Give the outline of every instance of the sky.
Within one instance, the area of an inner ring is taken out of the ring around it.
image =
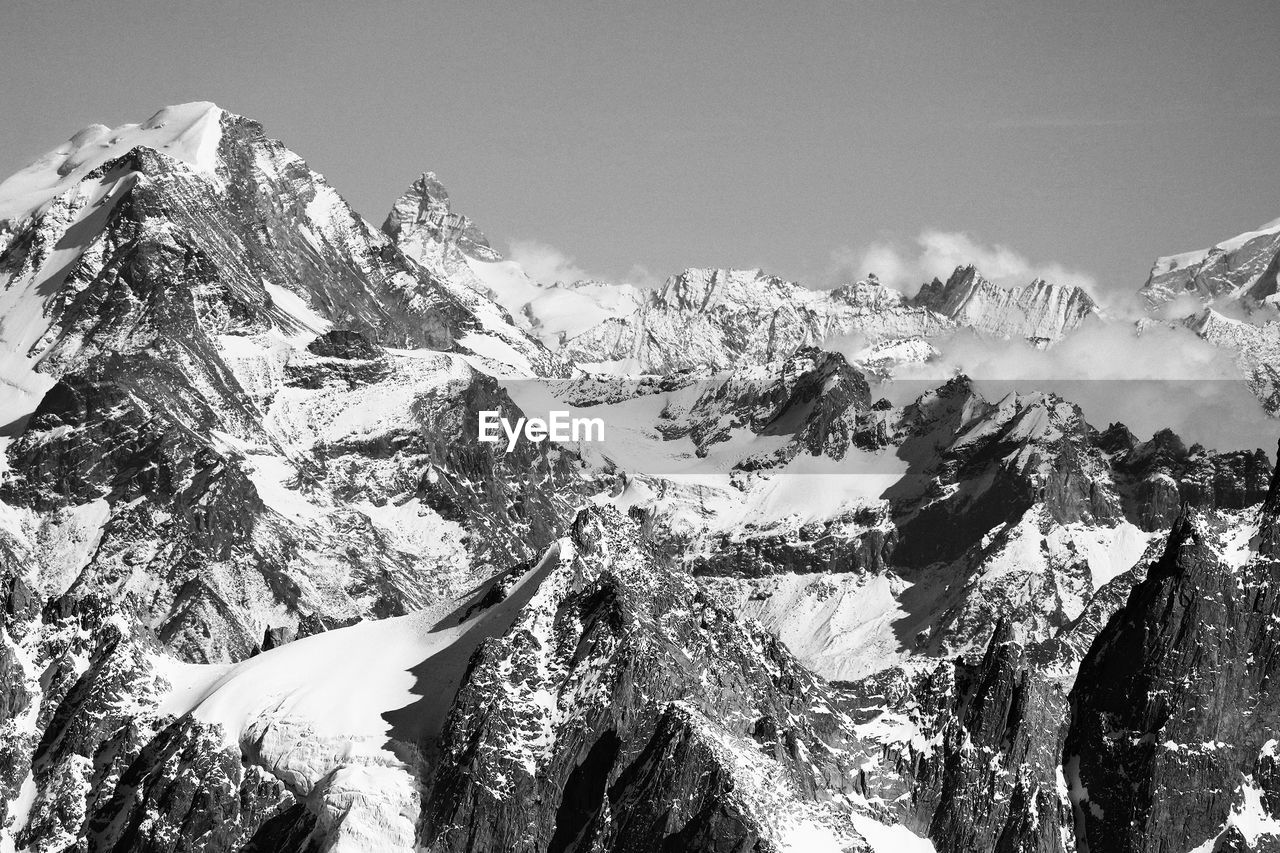
[[[1141,286],[1155,256],[1201,248],[1280,216],[1280,5],[1272,0],[955,3],[902,0],[843,2],[535,3],[247,0],[5,0],[0,39],[0,173],[9,174],[86,124],[142,121],[162,105],[204,99],[257,120],[325,176],[365,217],[377,223],[416,174],[432,169],[496,246],[539,268],[615,280],[655,281],[689,266],[757,267],[813,285],[831,284],[870,270],[908,288],[936,270],[968,258],[1010,281],[1042,273],[1118,299]]]

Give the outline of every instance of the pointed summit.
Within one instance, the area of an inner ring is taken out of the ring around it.
[[[455,245],[466,255],[479,260],[494,262],[501,260],[501,255],[493,249],[485,236],[471,219],[465,216],[453,213],[448,193],[434,172],[427,171],[415,180],[393,206],[382,227],[383,232],[399,243],[428,240],[438,243]]]

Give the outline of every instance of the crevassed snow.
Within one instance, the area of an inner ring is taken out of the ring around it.
[[[20,219],[35,214],[53,198],[81,181],[89,172],[136,147],[145,146],[186,162],[202,171],[213,172],[221,135],[222,110],[211,102],[192,102],[163,108],[142,124],[126,124],[112,129],[100,124],[88,126],[0,184],[0,221]]]
[[[235,664],[187,664],[161,657],[155,663],[173,687],[161,704],[160,713],[180,715],[190,712],[204,722],[222,725],[228,746],[238,743],[252,721],[264,716],[305,720],[317,735],[354,738],[387,736],[391,726],[381,715],[416,702],[421,696],[435,695],[448,704],[453,699],[441,683],[428,693],[420,693],[412,668],[446,650],[466,661],[484,635],[502,631],[503,622],[511,620],[559,559],[559,547],[552,547],[535,570],[526,573],[504,601],[460,624],[440,624],[441,612],[437,609],[359,624],[306,637]],[[442,672],[453,661],[441,661]]]

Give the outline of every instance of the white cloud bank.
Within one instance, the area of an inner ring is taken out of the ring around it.
[[[1087,421],[1098,429],[1120,421],[1142,440],[1167,426],[1189,443],[1197,442],[1217,450],[1273,448],[1277,421],[1267,416],[1246,383],[1230,351],[1214,347],[1181,325],[1151,323],[1140,329],[1136,323],[1092,318],[1052,348],[1036,351],[1020,340],[1008,341],[986,339],[964,330],[935,343],[941,355],[929,363],[903,366],[893,380],[875,391],[902,405],[958,372],[971,377],[984,397],[995,401],[1010,392],[1049,391],[1081,406]],[[846,356],[857,355],[842,346]]]
[[[526,274],[535,281],[547,285],[559,283],[569,283],[592,278],[583,268],[578,265],[575,258],[554,247],[540,241],[527,239],[511,240],[506,257],[521,266]]]
[[[663,279],[653,274],[646,268],[638,264],[632,266],[625,276],[619,278],[591,272],[582,267],[574,257],[542,241],[530,239],[517,239],[509,242],[507,258],[518,264],[531,279],[543,285],[570,284],[581,281],[589,281],[610,284],[626,284],[649,289],[655,288],[663,284]]]

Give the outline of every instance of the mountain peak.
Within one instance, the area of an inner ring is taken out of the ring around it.
[[[501,255],[492,248],[487,238],[470,218],[452,212],[449,194],[434,172],[426,170],[410,185],[393,206],[382,226],[383,232],[398,241],[405,232],[419,231],[427,238],[438,243],[453,243],[466,255],[479,260],[494,262],[502,259]]]
[[[984,278],[973,264],[956,267],[945,283],[936,278],[924,285],[911,303],[919,307],[928,308],[967,326],[1002,337],[1012,337],[1016,332],[1038,343],[1051,343],[1079,325],[1089,315],[1098,312],[1098,304],[1080,287],[1050,283],[1039,277],[1025,285],[1006,287]]]
[[[1210,248],[1161,257],[1154,262],[1147,281],[1139,292],[1150,308],[1158,308],[1184,295],[1191,295],[1206,305],[1222,299],[1241,300],[1248,310],[1275,293],[1277,266],[1280,261],[1280,218],[1263,225],[1256,229],[1219,242]]]
[[[137,147],[147,147],[185,162],[201,171],[212,171],[222,131],[223,110],[211,102],[197,101],[162,108],[141,124],[130,123],[111,128],[101,124],[90,124],[0,184],[0,222],[21,220],[36,214],[54,198],[75,185],[97,168]]]

